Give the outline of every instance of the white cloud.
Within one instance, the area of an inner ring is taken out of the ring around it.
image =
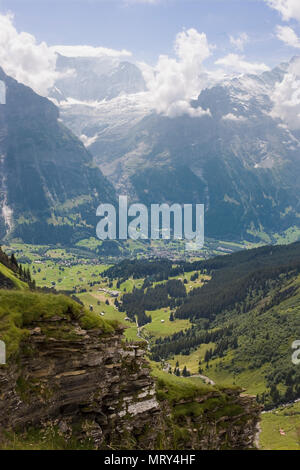
[[[284,124],[279,124],[293,130],[300,129],[300,59],[294,59],[290,64],[287,72],[283,80],[275,85],[275,89],[271,96],[274,104],[271,114],[272,117],[281,119]],[[300,22],[300,0],[265,0],[269,6],[279,11],[282,16],[283,20],[287,21],[294,19]],[[276,31],[278,38],[288,45],[296,48],[300,48],[300,39],[292,28],[288,26],[277,26]]]
[[[96,142],[99,137],[98,133],[97,135],[96,133],[93,137],[89,137],[84,134],[83,133],[80,137],[80,139],[86,147],[88,147],[92,145],[92,144]]]
[[[277,36],[279,40],[283,41],[286,45],[296,48],[300,48],[300,39],[292,28],[288,26],[277,26],[276,31]]]
[[[215,62],[216,65],[219,65],[227,69],[232,73],[249,74],[256,74],[264,72],[270,70],[268,66],[263,63],[251,62],[246,61],[244,57],[240,55],[231,53]]]
[[[24,32],[19,33],[16,29],[13,23],[13,15],[0,15],[0,65],[8,75],[25,84],[33,88],[38,93],[45,96],[57,77],[56,69],[56,54],[49,48],[45,42],[37,43],[35,37],[28,33]]]
[[[147,85],[149,91],[148,98],[153,108],[159,113],[171,117],[179,116],[183,114],[187,114],[193,117],[199,117],[210,112],[200,108],[194,109],[190,104],[191,99],[197,98],[201,91],[206,86],[207,80],[206,74],[202,64],[210,55],[210,51],[211,47],[208,43],[206,35],[194,29],[190,29],[177,34],[175,42],[175,50],[176,58],[171,58],[165,55],[161,55],[156,66],[152,68],[143,63],[141,66]]]
[[[282,82],[276,84],[275,89],[271,97],[274,103],[274,106],[271,113],[272,117],[279,118],[287,124],[290,129],[300,129],[300,59],[295,59],[290,65],[287,73]]]
[[[243,52],[245,44],[249,41],[249,38],[247,34],[246,33],[242,33],[236,37],[230,35],[230,43],[237,49]]]
[[[300,21],[300,4],[299,0],[265,0],[266,2],[270,7],[279,11],[285,21],[287,21],[294,18],[295,19],[299,21]]]
[[[25,32],[18,32],[14,24],[14,19],[12,14],[4,15],[0,15],[0,65],[4,70],[6,74],[14,78],[20,82],[30,87],[40,95],[47,96],[49,90],[54,84],[61,74],[56,71],[57,52],[70,57],[110,57],[114,58],[127,57],[131,56],[131,52],[124,50],[119,51],[112,49],[84,45],[74,46],[53,46],[49,47],[45,42],[38,43],[34,36]]]
[[[222,119],[222,120],[229,121],[241,122],[246,121],[246,118],[244,116],[232,114],[233,113],[229,113],[229,114],[223,116]]]
[[[112,49],[101,47],[95,47],[86,45],[68,46],[59,45],[49,47],[54,53],[56,52],[67,57],[117,57],[129,57],[133,54],[125,49],[120,51]]]

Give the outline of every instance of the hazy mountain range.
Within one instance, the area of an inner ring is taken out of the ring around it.
[[[48,95],[52,101],[39,97],[32,91],[1,73],[0,79],[7,83],[7,105],[1,105],[0,113],[1,153],[1,198],[2,215],[0,222],[2,236],[10,231],[28,241],[39,237],[53,240],[68,239],[75,222],[77,237],[95,232],[95,205],[103,200],[115,200],[115,193],[130,195],[131,200],[147,203],[204,203],[206,208],[206,236],[222,239],[253,239],[299,226],[299,200],[300,180],[296,176],[300,170],[300,136],[270,114],[273,106],[271,96],[276,82],[282,81],[289,66],[284,64],[261,75],[247,75],[227,80],[204,89],[192,104],[210,112],[206,115],[198,118],[186,115],[170,118],[154,112],[149,101],[142,72],[136,65],[109,58],[69,58],[58,55],[57,68],[61,75]]]
[[[299,224],[299,200],[300,180],[294,177],[300,170],[300,137],[270,115],[273,104],[271,98],[276,83],[283,80],[289,64],[282,64],[270,72],[266,72],[261,75],[245,75],[238,78],[229,79],[205,89],[193,103],[194,107],[200,106],[210,110],[210,115],[197,118],[186,115],[176,118],[165,117],[154,112],[148,102],[141,72],[138,68],[125,62],[117,63],[95,59],[72,59],[73,73],[61,85],[57,83],[56,95],[65,97],[59,100],[62,121],[84,142],[103,172],[121,193],[131,195],[132,199],[147,203],[158,202],[204,202],[206,206],[206,234],[213,237],[246,238],[257,232],[279,232]],[[89,80],[90,70],[92,75],[98,75],[98,82],[91,87],[79,86]],[[60,57],[58,63],[61,70],[65,70],[71,60]],[[83,70],[83,60],[89,65]]]

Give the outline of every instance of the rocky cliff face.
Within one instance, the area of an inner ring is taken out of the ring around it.
[[[151,376],[148,364],[144,357],[144,352],[139,346],[123,343],[121,330],[116,330],[114,334],[104,335],[100,329],[85,331],[76,323],[68,324],[63,317],[53,317],[49,320],[32,323],[27,339],[23,342],[18,359],[11,359],[8,365],[0,367],[0,447],[5,447],[8,434],[12,432],[25,437],[30,428],[44,430],[55,429],[65,442],[71,441],[83,446],[107,449],[218,449],[226,448],[245,449],[253,446],[259,410],[253,398],[241,396],[238,390],[223,390],[209,389],[187,396],[170,400],[173,385],[161,379],[157,381]]]
[[[160,408],[155,396],[154,383],[141,351],[134,346],[126,346],[121,341],[120,331],[105,338],[100,330],[86,331],[74,324],[71,339],[58,339],[55,334],[59,322],[54,319],[53,328],[35,324],[30,333],[30,340],[26,345],[18,363],[0,370],[0,389],[1,393],[0,414],[0,425],[2,430],[12,429],[16,430],[31,426],[37,426],[46,421],[56,423],[61,430],[67,434],[72,431],[75,425],[79,426],[78,438],[91,438],[96,446],[102,446],[106,443],[125,441],[127,435],[137,439],[145,448],[154,445],[155,433],[145,433],[145,425],[150,422],[154,427],[160,414]]]

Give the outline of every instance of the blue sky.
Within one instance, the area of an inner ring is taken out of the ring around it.
[[[275,36],[276,26],[289,24],[298,34],[300,26],[292,17],[289,22],[284,21],[278,11],[269,7],[264,0],[157,0],[156,4],[141,3],[137,0],[104,0],[0,0],[0,13],[11,11],[15,16],[14,23],[18,31],[27,31],[34,35],[38,41],[46,41],[48,45],[63,44],[69,45],[82,44],[107,47],[115,49],[126,49],[132,52],[135,59],[154,64],[160,54],[172,55],[173,45],[176,34],[184,28],[194,28],[201,32],[206,33],[209,43],[215,45],[214,57],[207,60],[215,60],[231,52],[240,52],[247,60],[263,62],[271,67],[293,56],[298,52],[297,48],[287,46]],[[249,36],[242,50],[238,51],[230,41],[230,35],[236,37],[244,32]]]

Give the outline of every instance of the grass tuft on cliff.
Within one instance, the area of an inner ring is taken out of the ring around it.
[[[115,330],[117,326],[116,322],[104,320],[95,313],[88,311],[71,299],[63,295],[45,294],[27,291],[5,290],[0,290],[0,339],[5,342],[7,349],[7,359],[18,352],[21,341],[29,335],[28,328],[36,322],[47,322],[55,317],[64,319],[68,322],[78,322],[81,327],[87,330],[96,329],[100,329],[105,334],[112,334]]]

